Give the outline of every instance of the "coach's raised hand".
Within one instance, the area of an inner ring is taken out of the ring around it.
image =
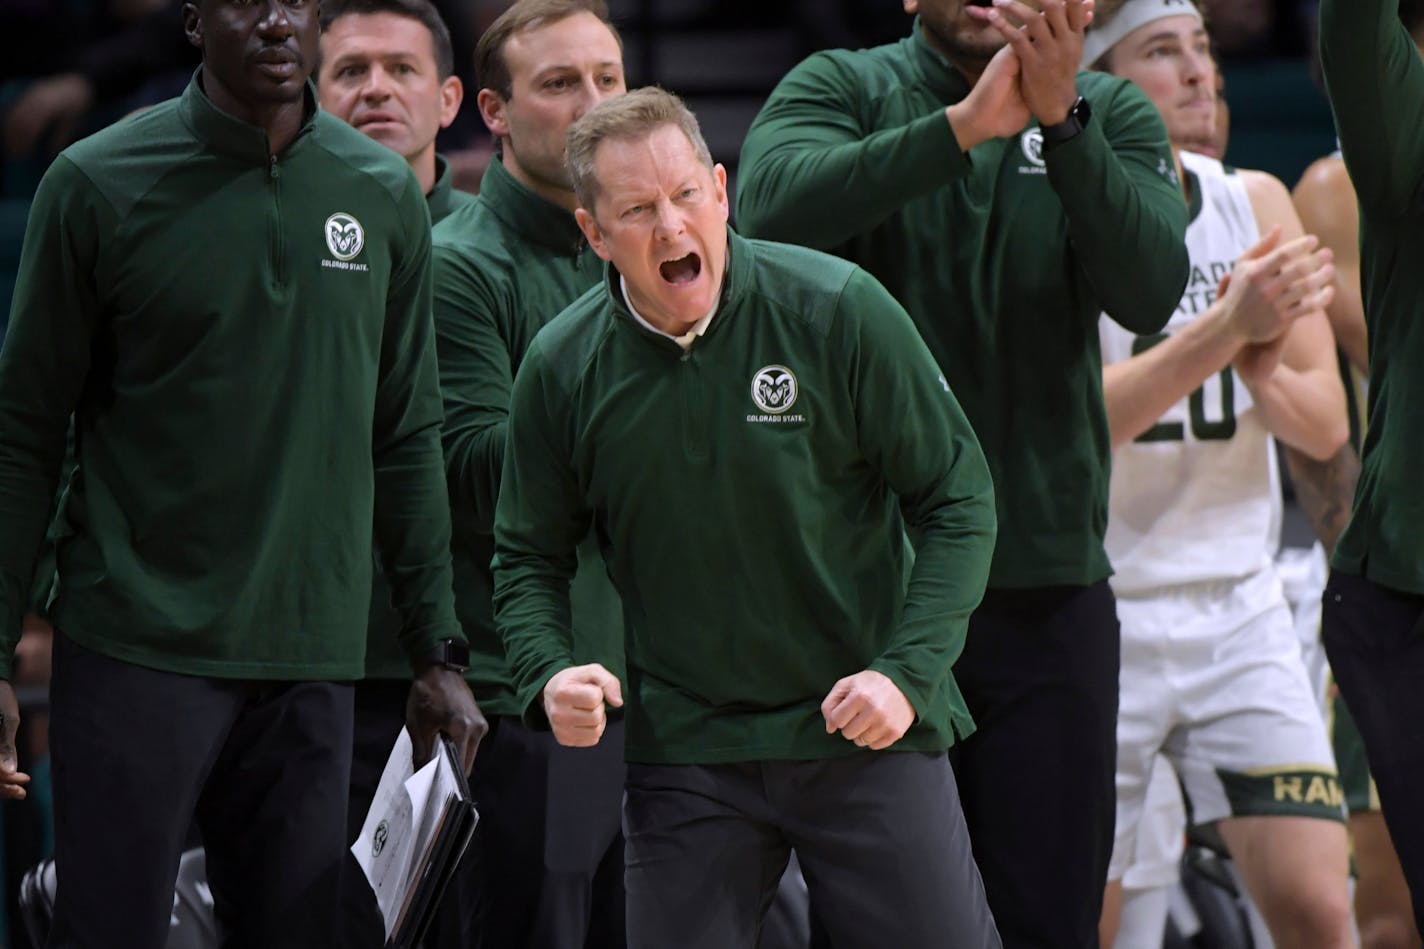
[[[1093,0],[1034,0],[1037,7],[1018,0],[994,0],[994,7],[968,7],[969,15],[993,25],[1004,37],[1020,62],[1019,77],[1023,100],[1042,126],[1056,125],[1065,121],[1077,98],[1076,78],[1083,52],[1084,32],[1092,18]]]
[[[620,681],[600,663],[565,668],[550,678],[543,691],[544,709],[556,739],[562,745],[574,747],[589,747],[597,744],[603,734],[607,722],[606,707],[622,707],[623,701]]]

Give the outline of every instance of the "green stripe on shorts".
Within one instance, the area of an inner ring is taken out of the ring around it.
[[[1303,769],[1298,766],[1286,766],[1279,769],[1258,769],[1248,773],[1217,769],[1217,775],[1222,783],[1234,817],[1257,816],[1299,816],[1344,821],[1344,796],[1339,780],[1333,771],[1318,769]]]

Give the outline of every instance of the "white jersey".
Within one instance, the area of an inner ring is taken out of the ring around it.
[[[1179,584],[1240,578],[1268,566],[1278,545],[1281,510],[1279,475],[1272,439],[1246,386],[1229,366],[1166,412],[1155,426],[1114,453],[1106,546],[1115,571],[1113,589],[1121,596]],[[1163,333],[1180,331],[1213,303],[1219,282],[1241,254],[1259,240],[1259,230],[1243,180],[1216,160],[1185,152],[1180,157],[1192,183],[1192,219],[1185,234],[1192,272],[1178,308]],[[1104,363],[1123,361],[1166,337],[1137,337],[1105,317],[1099,323]]]

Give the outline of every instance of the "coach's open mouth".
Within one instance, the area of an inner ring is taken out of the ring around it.
[[[659,265],[659,271],[664,280],[675,286],[680,286],[689,284],[696,280],[702,270],[702,263],[700,257],[697,253],[693,252],[673,260],[666,261]]]

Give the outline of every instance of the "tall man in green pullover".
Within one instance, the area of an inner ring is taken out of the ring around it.
[[[50,946],[148,949],[165,941],[178,854],[195,815],[203,835],[219,921],[236,946],[329,947],[337,870],[344,848],[352,714],[350,681],[362,675],[372,524],[404,623],[400,635],[415,674],[408,714],[418,754],[428,753],[438,729],[453,735],[468,764],[485,725],[462,679],[426,657],[464,642],[453,609],[430,297],[429,220],[418,184],[404,160],[319,110],[307,76],[317,50],[316,7],[303,0],[201,0],[184,8],[186,32],[205,60],[184,95],[68,148],[48,171],[36,198],[0,370],[0,677],[6,674],[72,413],[76,420],[78,468],[70,486],[59,553],[51,707],[59,886]],[[0,683],[0,707],[10,728],[15,712],[12,689]],[[14,787],[13,762],[0,752],[0,780]]]
[[[504,473],[496,511],[495,608],[522,712],[569,746],[596,746],[626,691],[628,941],[631,947],[751,947],[793,846],[822,921],[838,945],[998,946],[944,749],[973,728],[950,670],[986,578],[994,533],[991,485],[982,453],[947,383],[901,307],[865,271],[824,254],[739,238],[728,229],[725,170],[713,164],[692,113],[665,91],[646,89],[603,103],[570,128],[568,158],[582,232],[607,266],[603,281],[542,330],[529,347],[515,380]],[[624,607],[627,676],[580,657],[568,622],[577,548],[592,526]],[[904,530],[917,537],[917,560],[907,570]]]
[[[738,219],[749,234],[835,251],[864,266],[906,307],[953,387],[982,442],[994,478],[999,529],[986,598],[972,619],[965,652],[955,670],[980,731],[951,752],[977,859],[1007,946],[1093,946],[1112,839],[1119,638],[1104,546],[1110,456],[1096,327],[1101,311],[1140,336],[1158,332],[1174,310],[1188,272],[1183,237],[1187,218],[1163,124],[1150,100],[1124,80],[1076,72],[1091,5],[1083,0],[986,3],[969,0],[905,0],[905,10],[919,15],[908,38],[873,50],[818,53],[798,66],[778,86],[749,131],[742,156]]]
[[[1332,557],[1332,574],[1325,591],[1322,635],[1335,679],[1362,736],[1384,815],[1412,895],[1416,925],[1424,930],[1424,725],[1424,494],[1419,487],[1424,465],[1424,376],[1418,371],[1424,356],[1424,279],[1417,262],[1424,257],[1424,155],[1424,62],[1399,15],[1400,0],[1321,0],[1321,60],[1346,165],[1357,192],[1360,213],[1361,285],[1367,329],[1369,371],[1368,422],[1353,513]]]
[[[512,379],[537,331],[598,281],[602,264],[582,240],[574,215],[575,197],[562,158],[568,127],[593,106],[625,91],[621,43],[602,0],[519,0],[489,26],[476,47],[479,109],[499,148],[485,175],[478,200],[453,214],[435,229],[435,311],[440,370],[445,407],[444,445],[454,524],[453,546],[457,613],[470,640],[472,685],[492,724],[471,787],[482,813],[471,856],[489,869],[480,883],[482,945],[489,949],[614,949],[623,945],[621,804],[623,791],[622,724],[613,724],[606,748],[561,748],[548,733],[525,727],[502,644],[495,630],[491,603],[494,505],[500,489]],[[579,661],[596,661],[622,672],[622,615],[596,546],[590,539],[581,550],[572,614]]]
[[[454,54],[448,28],[429,0],[326,0],[321,9],[320,62],[315,74],[321,107],[404,157],[425,196],[432,226],[476,198],[453,188],[447,160],[436,152],[436,135],[454,120],[463,102],[463,85],[454,72]],[[360,832],[391,750],[405,722],[411,670],[398,642],[402,619],[394,604],[377,555],[374,562],[364,679],[355,684],[352,761],[346,838],[353,840]],[[427,949],[478,945],[476,922],[479,907],[476,860],[466,859],[426,936]],[[346,862],[343,889],[342,937],[349,949],[382,945],[385,932],[369,885],[352,860]],[[468,666],[468,656],[440,656],[452,666]]]

